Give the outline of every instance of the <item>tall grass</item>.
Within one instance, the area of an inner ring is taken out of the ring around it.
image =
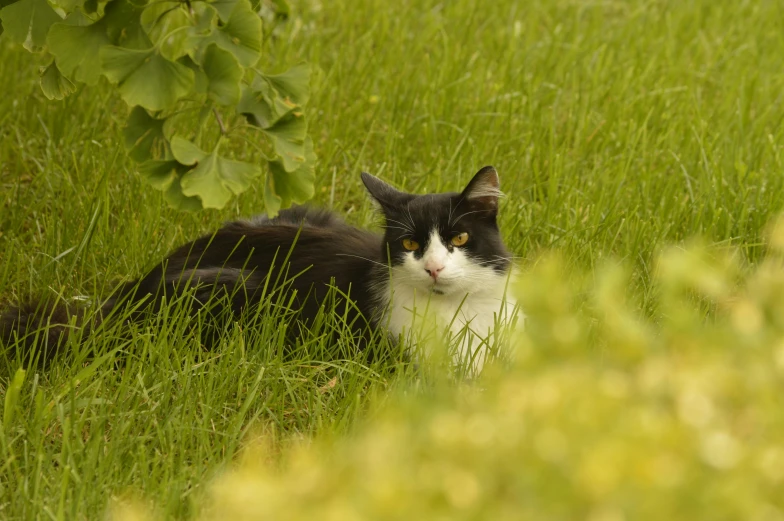
[[[252,444],[237,464],[208,486],[199,520],[324,519],[430,520],[435,519],[585,519],[590,520],[733,519],[781,519],[784,503],[779,490],[784,479],[784,450],[779,442],[784,428],[780,399],[784,372],[783,324],[784,274],[780,250],[738,283],[738,258],[696,248],[666,251],[658,261],[660,271],[655,280],[661,304],[680,312],[659,323],[641,316],[622,299],[629,273],[611,262],[601,267],[596,278],[570,271],[559,256],[547,258],[523,278],[518,289],[531,313],[531,326],[517,338],[517,357],[512,367],[491,367],[480,381],[471,385],[455,385],[445,380],[433,383],[427,392],[413,394],[407,389],[394,389],[390,398],[348,437],[320,438],[314,443],[301,443],[276,459],[269,439]],[[114,504],[116,514],[156,520],[138,500],[127,498]],[[705,323],[695,297],[718,306],[717,321]]]
[[[560,268],[520,291],[555,295],[562,280],[600,280],[604,258],[625,261],[630,273],[606,300],[606,312],[627,318],[638,340],[582,324],[606,294],[583,288],[563,290],[575,300],[555,329],[556,308],[536,313],[537,299],[528,300],[530,333],[541,366],[522,366],[515,375],[538,375],[519,392],[536,396],[538,385],[561,387],[573,362],[600,373],[615,367],[633,389],[643,377],[636,369],[614,364],[617,346],[638,345],[633,361],[655,364],[663,352],[686,350],[696,367],[735,368],[734,350],[758,344],[766,354],[775,339],[773,304],[765,304],[759,341],[725,334],[754,306],[727,314],[727,295],[743,295],[737,287],[764,257],[764,225],[783,208],[782,154],[784,7],[779,2],[651,1],[608,2],[551,0],[478,2],[341,1],[296,3],[292,21],[272,36],[266,59],[282,68],[304,59],[316,66],[311,131],[320,158],[315,203],[334,208],[356,225],[373,226],[375,219],[357,177],[364,169],[413,192],[459,189],[481,165],[495,165],[507,196],[501,208],[501,229],[525,271],[536,270],[542,251],[559,250]],[[154,501],[162,517],[192,517],[202,510],[202,489],[230,463],[245,442],[263,433],[273,461],[286,458],[296,441],[343,436],[394,388],[411,392],[420,385],[418,374],[334,352],[334,344],[316,330],[291,358],[280,356],[280,333],[275,313],[262,316],[256,329],[227,328],[221,350],[201,351],[196,330],[178,318],[175,304],[167,312],[131,329],[112,325],[71,346],[74,355],[46,372],[29,370],[15,393],[8,390],[18,366],[12,359],[0,385],[13,408],[6,407],[0,440],[0,518],[96,518],[112,498],[131,489]],[[13,301],[29,294],[100,300],[120,281],[138,276],[175,246],[231,218],[263,211],[261,192],[252,191],[224,211],[187,215],[166,209],[159,194],[137,179],[122,151],[119,130],[126,110],[105,87],[85,88],[60,104],[43,99],[36,82],[36,65],[27,52],[3,42],[0,51],[0,251],[0,299]],[[656,270],[675,270],[662,281],[708,272],[711,263],[654,263],[666,245],[680,245],[697,234],[718,248],[733,247],[735,276],[716,275],[727,291],[703,300],[667,300],[665,283],[654,283]],[[520,482],[565,493],[575,484],[552,477],[563,466],[546,459]],[[633,394],[599,418],[621,423],[630,409],[657,410],[655,396]],[[410,433],[440,406],[424,398],[416,414],[403,407],[396,417]],[[564,388],[574,411],[590,411],[589,398],[602,390],[587,377],[584,389]],[[591,452],[577,424],[562,431],[567,447]],[[765,397],[775,395],[777,376],[754,368]],[[623,439],[654,451],[655,438],[636,438],[621,429]],[[764,279],[748,291],[752,302],[769,290]],[[685,468],[713,472],[695,457],[681,461]],[[732,403],[755,402],[761,395],[747,389]],[[543,429],[558,427],[544,415],[533,420]],[[752,386],[737,370],[731,381]],[[710,353],[712,342],[731,354]],[[754,413],[779,419],[772,408]],[[716,411],[735,411],[719,399]],[[324,327],[340,328],[339,320],[329,319]],[[492,397],[476,406],[495,407]],[[581,461],[567,451],[569,465]],[[731,439],[749,442],[733,430]]]

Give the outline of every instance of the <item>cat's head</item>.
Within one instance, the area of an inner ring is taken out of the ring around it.
[[[398,283],[442,295],[474,293],[481,290],[500,276],[505,276],[509,266],[508,253],[503,243],[497,224],[498,200],[501,195],[498,175],[493,167],[487,166],[478,171],[462,192],[418,195],[401,192],[370,174],[362,173],[362,180],[373,198],[378,202],[385,218],[384,254],[389,260]]]

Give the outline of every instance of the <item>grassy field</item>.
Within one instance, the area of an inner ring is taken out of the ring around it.
[[[577,321],[593,332],[570,339],[543,333],[536,320],[562,330],[559,307],[545,297],[565,280],[580,279],[563,294],[578,316],[591,306],[584,285],[600,279],[607,258],[629,266],[629,277],[615,291],[622,308],[602,308],[602,292],[594,294],[601,310],[644,321],[642,347],[654,350],[676,337],[678,346],[733,346],[746,337],[727,335],[721,324],[742,324],[743,311],[722,313],[748,275],[750,287],[764,293],[766,279],[750,275],[765,258],[765,226],[784,207],[784,67],[784,5],[773,1],[511,1],[340,1],[295,3],[293,18],[268,48],[267,59],[281,69],[305,59],[315,67],[310,130],[319,159],[315,203],[333,208],[355,224],[371,227],[376,221],[358,176],[366,170],[412,192],[460,189],[480,166],[495,165],[505,194],[500,221],[505,238],[524,270],[542,274],[527,283],[533,323],[527,342],[536,341],[548,357],[536,356],[537,377],[567,386],[578,408],[581,394],[568,382],[586,382],[585,393],[604,389],[557,368],[581,360],[614,360],[612,344],[636,345],[622,329],[593,330],[589,319]],[[44,372],[29,371],[11,412],[6,410],[0,434],[0,519],[96,519],[113,498],[131,491],[153,501],[162,517],[190,518],[201,512],[206,485],[233,463],[242,445],[262,433],[273,461],[304,440],[341,439],[391,395],[421,388],[421,375],[335,354],[317,330],[292,361],[277,356],[281,340],[275,317],[263,319],[257,331],[228,331],[221,351],[205,354],[173,310],[127,335],[116,327],[91,336],[69,361]],[[35,293],[72,297],[106,295],[117,282],[138,276],[174,247],[230,218],[264,212],[261,191],[251,190],[224,211],[190,215],[166,209],[160,194],[142,183],[124,154],[120,132],[126,109],[105,86],[84,89],[62,102],[48,102],[38,89],[36,59],[22,49],[0,41],[0,295],[4,303]],[[730,251],[735,272],[721,268],[714,279],[706,263],[672,257],[667,281],[724,288],[692,306],[664,298],[668,286],[657,283],[656,259],[668,245],[682,245],[698,235],[715,251]],[[542,511],[560,519],[586,518],[591,501],[551,512],[544,504],[555,492],[541,488]],[[407,405],[391,416],[407,427],[428,421],[430,408]],[[551,464],[539,474],[569,498],[569,487]],[[500,390],[486,399],[491,421],[506,415]],[[331,461],[338,468],[360,457],[343,444]],[[605,407],[597,418],[616,418],[634,401]],[[763,347],[779,343],[778,328],[755,340]],[[560,269],[538,259],[551,249],[559,251]],[[90,361],[83,357],[91,346],[99,346],[108,356]],[[384,438],[384,421],[361,439]],[[710,364],[733,366],[735,358],[710,356]],[[768,509],[765,519],[782,519],[784,505]],[[781,377],[765,373],[771,391],[781,389]],[[613,509],[599,511],[595,519],[620,520]],[[438,407],[455,408],[453,398],[433,398]],[[718,488],[700,499],[704,507],[723,492]],[[6,397],[11,373],[0,375],[0,388]],[[690,474],[695,483],[710,483],[710,474]],[[112,362],[117,351],[128,353],[121,367]],[[760,327],[779,323],[771,310]],[[591,436],[600,436],[602,425],[591,424]],[[639,446],[656,447],[654,435]],[[286,484],[303,477],[293,470]],[[707,333],[699,324],[717,322]],[[549,415],[535,420],[545,429]],[[773,405],[756,413],[775,414]]]

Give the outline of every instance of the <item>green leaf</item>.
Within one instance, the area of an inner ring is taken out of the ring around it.
[[[40,50],[46,44],[46,36],[52,24],[63,20],[45,0],[22,0],[3,7],[0,11],[0,19],[7,35],[12,39],[23,44],[24,48],[32,52]]]
[[[189,197],[183,194],[180,183],[182,175],[189,170],[187,167],[182,165],[174,160],[149,160],[136,167],[142,178],[155,189],[163,191],[164,198],[171,207],[181,210],[188,211],[197,211],[202,209],[201,200],[197,197]]]
[[[207,90],[210,97],[222,105],[236,105],[240,98],[240,85],[243,75],[243,71],[237,60],[231,53],[220,48],[214,44],[210,44],[205,52],[202,64],[203,69],[209,81]]]
[[[236,6],[238,0],[210,0],[208,3],[216,10],[220,18],[223,22],[227,22]]]
[[[104,17],[100,20],[87,26],[77,23],[84,16],[79,12],[73,12],[64,22],[53,25],[47,37],[48,47],[56,59],[57,65],[64,75],[88,84],[96,84],[101,74],[100,48],[106,45],[113,44],[131,48],[147,48],[152,45],[141,28],[140,21],[141,11],[126,0],[112,0],[106,7]]]
[[[271,138],[273,146],[281,161],[286,171],[291,172],[299,168],[302,163],[306,161],[306,153],[304,144],[307,133],[307,123],[302,113],[297,110],[292,110],[281,118],[270,127],[263,129],[263,132]]]
[[[112,44],[121,47],[140,50],[149,49],[153,45],[144,29],[141,19],[144,9],[143,5],[139,6],[129,0],[111,0],[106,6],[104,17],[100,20],[105,24],[107,33]]]
[[[209,81],[203,69],[196,63],[193,60],[188,54],[176,60],[193,71],[195,80],[193,92],[200,94],[206,94],[208,89]]]
[[[261,175],[260,166],[244,162],[228,159],[219,155],[220,141],[213,151],[208,154],[191,142],[176,135],[171,142],[172,153],[180,163],[197,166],[184,174],[180,182],[183,194],[187,196],[198,196],[205,208],[223,208],[233,195],[240,194],[249,188],[253,179]]]
[[[42,68],[40,80],[40,84],[43,92],[46,97],[51,100],[55,99],[59,101],[75,91],[75,86],[68,78],[62,75],[55,62],[53,61],[47,67]]]
[[[261,54],[262,36],[262,27],[261,20],[258,14],[252,10],[249,0],[238,0],[227,22],[223,25],[216,28],[211,35],[211,39],[222,48],[232,53],[243,67],[252,67],[259,59]]]
[[[281,74],[275,75],[262,75],[263,78],[267,80],[282,98],[290,103],[298,105],[306,105],[310,96],[310,80],[311,70],[309,64],[300,64],[291,68],[287,71]]]
[[[67,15],[65,19],[60,23],[64,23],[68,25],[81,26],[88,26],[94,24],[94,19],[87,16],[83,10],[77,10]],[[48,33],[47,35],[47,43],[48,41]]]
[[[69,13],[73,12],[78,8],[82,6],[85,0],[48,0],[49,4],[53,7],[59,9],[65,13]]]
[[[242,96],[238,105],[237,109],[239,113],[244,114],[250,123],[263,128],[271,127],[274,123],[297,107],[298,106],[290,101],[284,101],[273,88],[268,81],[262,78],[258,77],[253,83],[253,87],[249,87],[243,86]]]
[[[176,160],[148,160],[138,165],[137,170],[142,178],[150,185],[159,190],[167,190],[172,182],[177,178],[177,169],[180,165]]]
[[[192,3],[192,15],[193,21],[190,28],[185,31],[186,37],[186,41],[185,46],[188,54],[194,62],[201,63],[205,49],[211,42],[212,34],[216,29],[217,12],[212,6],[204,2]]]
[[[166,119],[159,119],[151,117],[143,107],[135,106],[129,116],[123,131],[125,145],[129,152],[129,156],[135,161],[140,163],[152,159],[159,159],[165,156],[165,139],[163,128]]]
[[[160,46],[161,54],[170,60],[177,60],[191,51],[193,43],[189,37],[187,30],[183,30],[184,27],[189,27],[193,25],[186,12],[184,3],[177,1],[167,1],[165,2],[153,2],[145,8],[141,17],[142,24],[149,37]]]
[[[164,193],[164,198],[171,207],[183,211],[194,212],[202,210],[204,207],[200,198],[196,196],[188,196],[184,194],[181,184],[182,178],[177,176]]]
[[[122,98],[130,105],[139,105],[150,110],[160,110],[171,107],[176,101],[190,92],[194,85],[194,75],[192,70],[182,64],[163,58],[156,49],[136,50],[112,46],[105,46],[100,51],[101,65],[104,73],[110,81],[117,84]]]
[[[288,2],[285,0],[272,0],[272,3],[275,7],[276,16],[284,20],[288,19],[291,11]]]
[[[273,178],[274,190],[281,201],[281,206],[285,208],[294,203],[301,204],[312,198],[314,194],[316,156],[313,149],[312,140],[308,137],[305,141],[304,147],[305,159],[295,171],[288,171],[280,160],[269,162],[270,171]],[[265,192],[265,202],[268,200]]]
[[[170,143],[173,156],[179,163],[192,166],[196,164],[204,158],[208,154],[203,151],[195,144],[190,141],[179,136],[173,136]]]
[[[279,117],[275,115],[272,107],[267,101],[263,94],[250,88],[250,87],[243,85],[241,97],[237,107],[237,112],[246,116],[247,119],[250,124],[263,128],[271,126]]]
[[[21,0],[0,0],[0,10],[8,5],[10,5],[19,1]],[[0,35],[2,35],[4,31],[2,22],[0,19]]]
[[[48,47],[54,56],[58,67],[64,75],[74,78],[79,81],[89,84],[97,84],[101,71],[99,57],[99,48],[110,43],[104,24],[100,21],[88,26],[78,26],[61,23],[55,24],[51,27],[47,39]]]
[[[267,176],[263,195],[266,214],[271,218],[277,215],[281,209],[282,199],[275,191],[274,177],[272,172],[270,171]]]

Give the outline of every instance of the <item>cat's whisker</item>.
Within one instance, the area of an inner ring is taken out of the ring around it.
[[[450,227],[455,225],[465,216],[477,213],[481,213],[483,211],[481,210],[474,210],[476,211],[472,211],[466,212],[457,217],[454,221],[450,223]]]
[[[352,257],[364,260],[383,267],[386,268],[390,268],[387,264],[369,259],[368,258],[356,255],[343,253],[337,253],[334,255],[339,256],[343,256]]]
[[[416,229],[416,225],[410,210],[410,203],[406,206],[406,210],[409,222],[412,228],[412,229]]]
[[[495,259],[497,260],[486,261],[476,262],[474,263],[480,266],[494,266],[500,264],[498,263],[505,259]]]
[[[411,225],[393,219],[387,218],[387,222],[391,222],[399,225],[405,230],[410,231],[412,234],[414,231],[413,222]]]
[[[400,230],[406,232],[407,234],[411,234],[411,230],[409,230],[405,228],[394,226],[388,226],[383,228],[390,230]]]

